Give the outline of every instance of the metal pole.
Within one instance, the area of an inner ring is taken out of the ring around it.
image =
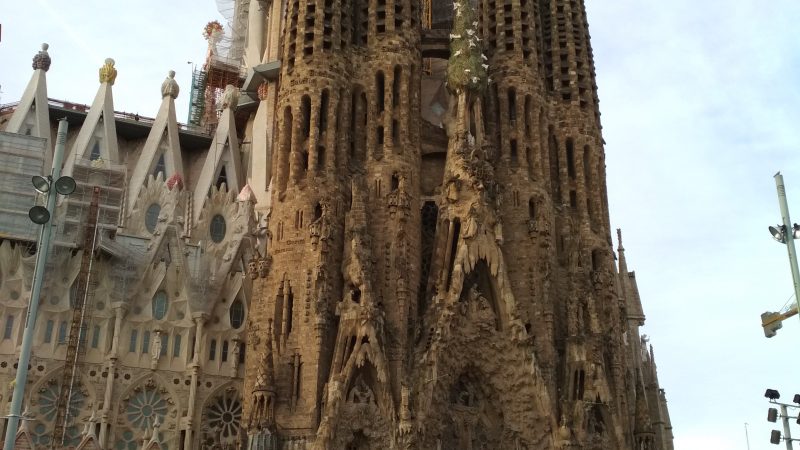
[[[774,175],[776,183],[783,224],[785,228],[785,239],[789,257],[793,281],[796,304],[800,311],[800,270],[798,270],[798,264],[794,242],[793,229],[789,214],[788,204],[782,174],[779,172]]]
[[[787,410],[787,406],[785,404],[781,404],[781,414],[783,423],[784,433],[784,438],[786,445],[787,450],[793,450],[792,440],[791,435],[789,423],[789,419]]]
[[[29,303],[21,346],[15,382],[4,445],[4,450],[13,450],[18,429],[28,372],[33,336],[44,276],[52,229],[52,224],[57,196],[51,181],[51,188],[46,194],[46,208],[50,214],[51,220],[41,226],[39,245],[36,257],[31,295]],[[60,177],[68,126],[66,119],[60,119],[59,124],[53,159],[52,178],[53,182]]]
[[[744,425],[746,437],[747,450],[750,450],[749,436],[748,429],[748,423],[744,423]]]

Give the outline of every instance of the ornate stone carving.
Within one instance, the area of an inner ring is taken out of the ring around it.
[[[114,66],[116,62],[111,58],[106,58],[103,66],[99,69],[99,80],[101,84],[106,83],[113,86],[117,76],[117,71]]]
[[[33,58],[32,66],[34,70],[42,70],[46,72],[49,70],[51,63],[51,59],[47,51],[50,46],[46,43],[41,44],[41,51],[38,52]]]
[[[169,96],[174,99],[177,98],[180,90],[178,85],[175,79],[175,70],[170,70],[167,77],[161,86],[161,90],[162,98]]]

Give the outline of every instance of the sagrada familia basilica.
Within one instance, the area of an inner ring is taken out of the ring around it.
[[[28,209],[44,199],[30,184],[31,176],[51,174],[57,138],[67,149],[62,171],[76,180],[76,191],[60,198],[50,223],[53,234],[34,330],[16,449],[213,450],[479,450],[673,450],[672,429],[651,346],[640,330],[646,321],[633,272],[628,270],[621,234],[610,226],[598,96],[584,0],[227,0],[226,25],[211,21],[205,29],[210,51],[187,89],[180,89],[171,70],[161,86],[141,87],[163,98],[154,118],[115,111],[113,90],[132,86],[112,58],[100,62],[98,93],[90,105],[48,98],[46,79],[52,64],[47,44],[34,56],[31,80],[18,102],[0,106],[0,403],[10,404],[32,287],[40,228],[28,219]],[[178,123],[175,103],[181,93],[191,102],[188,124]],[[92,71],[52,61],[55,77]],[[61,118],[69,124],[66,136],[55,135]]]

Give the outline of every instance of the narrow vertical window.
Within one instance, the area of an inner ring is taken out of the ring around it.
[[[375,78],[376,82],[377,108],[378,112],[384,111],[385,107],[385,81],[383,72],[378,71]]]
[[[566,153],[567,163],[568,175],[570,179],[575,179],[576,173],[575,167],[574,150],[574,141],[570,137],[566,143]]]
[[[179,357],[181,352],[181,336],[180,334],[176,334],[173,341],[173,356],[175,357]]]
[[[91,343],[91,347],[95,349],[98,348],[99,344],[100,333],[101,329],[99,325],[95,325],[93,328],[93,331]]]
[[[46,323],[45,333],[44,338],[44,343],[51,343],[52,341],[52,336],[54,328],[54,323],[52,320],[48,320]]]
[[[68,323],[65,321],[61,321],[59,326],[58,339],[58,344],[62,344],[66,343],[67,339],[67,329]]]
[[[228,357],[229,345],[229,341],[225,340],[222,342],[221,351],[221,362],[227,362]]]
[[[150,338],[150,331],[144,331],[142,337],[141,353],[144,354],[149,352]]]
[[[162,339],[162,344],[160,350],[160,355],[161,357],[166,356],[169,342],[169,334],[165,333]]]
[[[217,342],[215,339],[211,339],[209,349],[209,359],[210,361],[214,361],[216,357],[216,348]]]
[[[129,352],[131,353],[135,353],[137,348],[138,336],[138,329],[132,329],[130,335]]]
[[[9,315],[6,320],[4,332],[3,339],[10,339],[12,335],[13,331],[14,321],[14,317],[13,315]]]

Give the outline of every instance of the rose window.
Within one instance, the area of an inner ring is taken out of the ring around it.
[[[41,388],[37,400],[39,417],[46,422],[52,422],[55,418],[58,400],[59,386],[55,380],[53,380]],[[85,397],[81,391],[76,389],[72,393],[69,403],[69,409],[68,413],[69,417],[76,417],[84,403]]]
[[[220,396],[206,409],[206,416],[208,427],[207,433],[223,442],[235,439],[238,435],[242,410],[242,406],[237,393],[234,391]]]
[[[163,424],[168,408],[168,403],[160,394],[156,389],[147,389],[139,392],[131,397],[126,408],[126,415],[129,422],[135,427],[143,430],[152,428],[157,417],[160,424]]]
[[[139,442],[135,438],[134,433],[130,430],[125,430],[121,434],[117,440],[114,445],[114,450],[139,450]]]
[[[32,428],[31,439],[36,446],[47,447],[48,449],[51,442],[53,431],[47,427],[44,423],[36,421],[34,426]],[[64,445],[73,447],[76,446],[80,443],[82,437],[77,426],[71,425],[65,431]]]

